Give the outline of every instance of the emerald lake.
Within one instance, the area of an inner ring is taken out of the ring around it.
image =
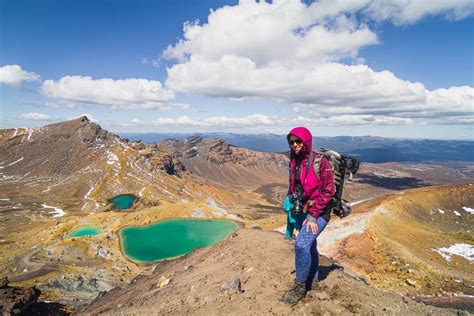
[[[98,235],[102,233],[101,229],[95,226],[82,226],[75,229],[75,230],[68,235],[68,237],[79,237],[89,235],[94,236]]]
[[[165,259],[178,257],[190,252],[197,247],[204,247],[216,244],[238,228],[238,225],[234,222],[222,220],[204,220],[182,219],[167,219],[151,225],[141,227],[135,226],[129,226],[121,229],[119,233],[122,243],[122,249],[125,256],[134,261],[139,262],[151,262]]]
[[[122,210],[130,208],[134,205],[133,204],[137,198],[135,195],[131,194],[123,194],[114,197],[108,200],[109,202],[114,204],[113,208],[120,210]]]

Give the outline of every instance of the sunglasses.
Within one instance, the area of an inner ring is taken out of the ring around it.
[[[300,139],[296,139],[298,140],[289,140],[288,143],[290,146],[295,145],[293,144],[299,145],[303,143],[304,142]]]

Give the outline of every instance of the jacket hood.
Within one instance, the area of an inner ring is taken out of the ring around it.
[[[312,138],[313,138],[311,133],[307,128],[303,127],[298,127],[294,128],[288,133],[287,138],[288,140],[291,134],[299,138],[303,141],[304,146],[302,154],[304,155],[308,155],[311,153],[312,149]],[[291,152],[291,156],[293,156],[293,152],[290,148]]]

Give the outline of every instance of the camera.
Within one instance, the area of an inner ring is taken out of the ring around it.
[[[301,186],[297,186],[296,191],[291,194],[290,197],[290,202],[294,205],[293,212],[298,215],[304,212],[304,203],[306,202],[307,198],[304,196],[302,187]]]

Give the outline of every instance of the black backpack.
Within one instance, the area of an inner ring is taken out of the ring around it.
[[[346,175],[349,175],[348,181],[352,181],[352,175],[358,171],[360,163],[356,158],[345,156],[335,151],[329,149],[321,148],[315,152],[318,154],[314,162],[314,170],[318,180],[320,177],[320,161],[323,156],[327,158],[331,165],[334,178],[335,190],[335,195],[329,203],[325,210],[329,213],[332,212],[342,218],[350,214],[352,207],[348,202],[342,199],[343,188]]]

